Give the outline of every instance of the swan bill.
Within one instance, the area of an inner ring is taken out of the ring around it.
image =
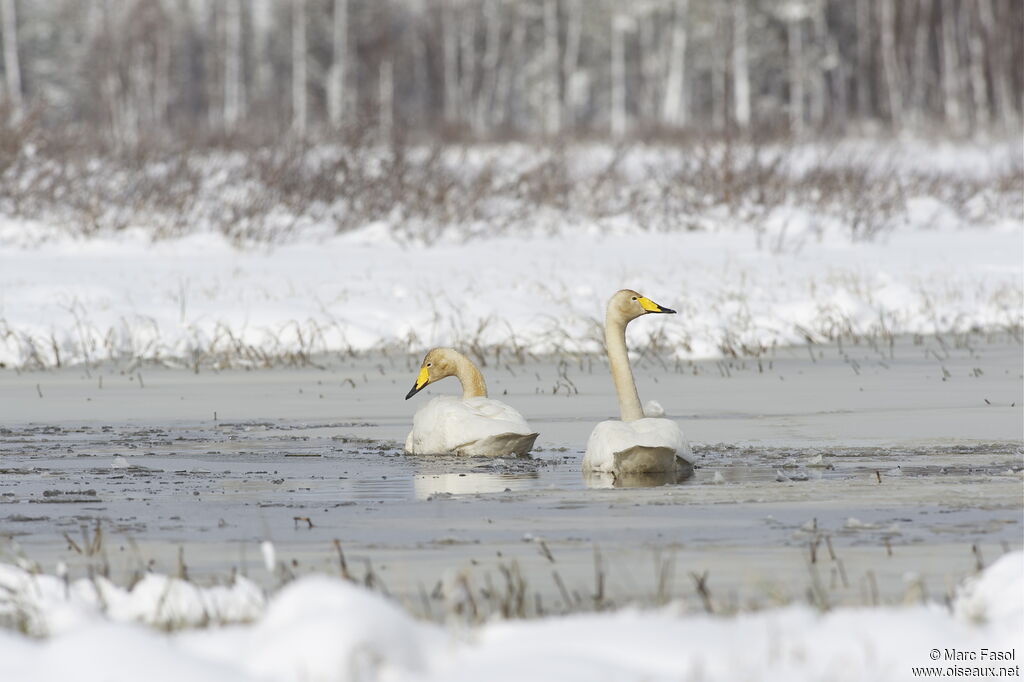
[[[636,299],[637,301],[647,313],[654,313],[675,314],[677,311],[662,306],[645,297],[642,296]]]
[[[423,389],[430,381],[428,371],[426,366],[422,366],[412,389],[406,394],[405,399],[407,400]]]

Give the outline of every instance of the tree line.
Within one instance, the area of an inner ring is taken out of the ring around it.
[[[1020,131],[1024,94],[1024,3],[1016,0],[319,0],[0,0],[0,62],[3,74],[0,107],[9,121],[32,115],[49,128],[91,131],[126,147],[154,137],[197,133],[311,136],[346,129],[388,138],[439,135],[479,138],[548,138],[565,135],[628,137],[691,131],[730,134],[769,132],[796,136],[871,131],[940,130],[957,135],[993,130]]]

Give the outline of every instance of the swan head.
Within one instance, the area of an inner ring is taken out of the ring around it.
[[[460,354],[452,348],[434,348],[427,353],[422,363],[414,385],[405,398],[407,400],[423,389],[429,384],[457,373],[456,364],[457,358]]]
[[[609,312],[616,312],[618,317],[628,322],[645,314],[660,313],[673,314],[677,311],[659,305],[636,291],[629,289],[624,289],[615,293],[611,298],[608,305]]]

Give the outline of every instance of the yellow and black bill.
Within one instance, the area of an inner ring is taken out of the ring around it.
[[[675,310],[663,307],[649,299],[641,296],[637,300],[646,312],[651,313],[657,313],[676,314]]]
[[[407,394],[405,398],[407,400],[423,389],[430,381],[427,368],[425,366],[421,368],[413,387]]]

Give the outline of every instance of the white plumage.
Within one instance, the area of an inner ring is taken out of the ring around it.
[[[619,474],[673,472],[682,467],[692,466],[692,455],[687,441],[681,428],[673,420],[662,418],[644,418],[632,421],[609,420],[599,423],[594,429],[588,441],[583,466],[587,470]]]
[[[663,417],[666,413],[662,405],[657,401],[652,399],[646,401],[643,406],[644,417]]]
[[[405,449],[409,454],[442,454],[453,453],[462,455],[481,456],[522,455],[529,452],[538,434],[533,432],[527,422],[517,410],[499,401],[483,397],[460,398],[453,396],[440,396],[432,399],[414,415],[412,430],[407,437]]]

